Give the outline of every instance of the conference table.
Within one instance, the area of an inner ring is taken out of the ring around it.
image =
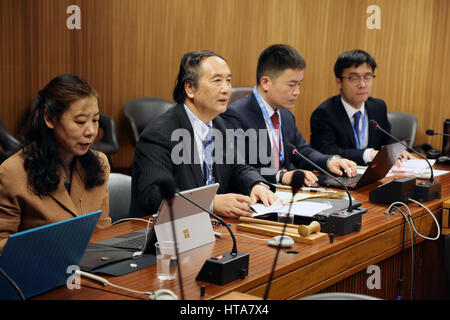
[[[322,292],[348,292],[386,299],[394,299],[400,294],[405,299],[448,299],[449,287],[444,262],[444,244],[443,236],[434,241],[425,239],[414,233],[414,271],[412,275],[411,245],[409,229],[406,224],[403,241],[404,218],[399,214],[393,215],[384,214],[389,206],[369,201],[369,192],[378,186],[397,177],[387,177],[376,183],[351,192],[353,198],[362,203],[367,212],[362,215],[361,230],[341,236],[336,235],[333,239],[327,236],[311,244],[296,242],[293,247],[280,250],[268,297],[275,300],[298,299]],[[207,258],[231,251],[233,241],[224,226],[213,226],[214,230],[224,235],[212,243],[181,253],[180,257],[183,294],[186,300],[235,299],[261,299],[264,295],[272,268],[277,248],[269,246],[265,241],[255,239],[244,236],[269,239],[271,237],[236,230],[237,220],[227,219],[236,235],[238,250],[249,254],[250,258],[248,276],[222,286],[194,280]],[[84,300],[111,300],[148,299],[148,295],[132,293],[102,284],[82,277],[80,289],[68,289],[65,285],[38,296],[33,299]],[[170,289],[181,298],[179,279],[161,281],[156,278],[156,265],[118,277],[103,276],[112,283],[138,291],[154,291],[158,289]],[[408,203],[416,230],[425,236],[434,237],[437,233],[437,227],[431,215],[423,208],[414,203]],[[93,232],[91,243],[145,227],[145,223],[140,221],[128,221]],[[442,183],[442,198],[425,203],[441,224],[444,201],[450,198],[450,173],[434,178]],[[398,292],[397,285],[401,273],[403,273],[403,288]],[[450,170],[448,166],[434,166],[439,169]],[[413,276],[414,291],[411,291],[411,276]]]

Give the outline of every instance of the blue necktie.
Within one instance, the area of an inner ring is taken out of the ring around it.
[[[360,137],[359,124],[361,115],[361,111],[359,111],[355,113],[353,117],[354,117],[354,125],[353,125],[356,137],[357,137],[357,142],[356,140],[357,146],[357,148],[360,149],[361,141],[360,142]]]
[[[205,140],[203,142],[203,151],[204,155],[203,170],[203,175],[206,186],[215,183],[215,180],[213,174],[213,167],[214,147],[212,131],[212,127],[208,124],[208,133]]]

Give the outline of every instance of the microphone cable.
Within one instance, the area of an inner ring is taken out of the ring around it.
[[[16,291],[18,294],[21,300],[26,300],[26,299],[20,288],[14,280],[0,267],[0,272],[7,280]]]
[[[290,215],[292,204],[293,204],[295,195],[303,185],[305,176],[302,171],[297,170],[293,174],[291,182],[292,190],[292,200],[289,205],[287,216],[282,229],[281,238],[277,247],[277,249],[271,272],[269,278],[264,295],[263,300],[267,300],[274,274],[281,247],[281,243],[282,243],[287,225],[287,219]]]

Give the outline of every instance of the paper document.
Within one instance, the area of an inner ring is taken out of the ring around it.
[[[296,215],[307,217],[311,217],[318,213],[328,209],[332,208],[332,206],[329,202],[323,203],[314,202],[310,201],[302,201],[298,202],[293,202],[289,212],[290,204],[280,205],[278,204],[267,207],[264,206],[264,204],[256,204],[251,206],[255,212],[253,216],[257,216],[262,215],[269,213],[276,212],[283,212],[285,213],[290,212]]]
[[[422,159],[412,159],[402,163],[400,167],[394,165],[386,176],[401,175],[412,175],[418,178],[429,179],[431,175],[429,166],[428,166],[427,162]],[[433,173],[435,177],[448,173],[448,171],[440,170],[433,169]],[[428,159],[432,167],[435,163],[435,159]]]

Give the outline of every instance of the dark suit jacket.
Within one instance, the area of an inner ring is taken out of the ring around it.
[[[345,158],[350,159],[356,162],[360,165],[365,165],[362,157],[365,149],[357,149],[351,122],[346,112],[341,100],[341,96],[337,95],[328,99],[324,102],[312,113],[310,121],[311,129],[311,145],[320,151],[334,154],[338,154]],[[373,119],[386,131],[390,132],[391,126],[387,118],[387,110],[385,102],[382,100],[370,97],[365,103],[365,107],[369,121]],[[379,149],[381,146],[395,142],[392,138],[369,125],[368,148]]]
[[[272,158],[272,152],[269,135],[263,115],[254,94],[249,95],[236,101],[228,106],[227,111],[220,116],[224,118],[230,128],[237,129],[242,128],[244,132],[250,129],[256,130],[257,141],[256,146],[246,138],[245,147],[241,152],[247,163],[258,169],[263,176],[270,182],[275,183],[275,174],[265,174],[267,167],[270,167],[270,163],[263,163],[260,152],[265,151],[267,156]],[[299,152],[321,167],[327,170],[326,163],[330,155],[323,154],[313,149],[305,140],[297,128],[293,114],[288,110],[280,108],[280,112],[284,150],[284,156],[285,158],[283,166],[290,170],[295,168],[310,169],[315,169],[299,157],[288,154],[287,144],[291,144],[295,146]],[[260,139],[266,139],[267,150],[260,150]],[[257,161],[250,161],[255,152],[251,149],[256,147]],[[260,136],[260,132],[265,133]],[[260,131],[262,129],[267,131]]]
[[[194,139],[194,132],[183,105],[179,104],[147,125],[141,135],[137,145],[132,170],[132,198],[130,210],[130,215],[138,217],[156,213],[162,200],[160,188],[154,183],[160,178],[173,177],[177,188],[182,191],[205,185],[200,165],[198,160],[194,162],[197,152]],[[244,164],[237,164],[234,158],[229,165],[225,159],[227,152],[233,152],[234,147],[231,143],[223,147],[223,164],[213,163],[213,173],[216,182],[220,184],[218,194],[234,192],[248,195],[254,184],[261,181],[268,183],[252,168]],[[225,126],[223,119],[217,117],[213,122],[213,127],[221,131],[225,137]],[[182,129],[174,133],[186,132],[186,137],[174,139],[170,138],[176,129]],[[214,142],[216,153],[219,149],[219,142]],[[181,157],[187,161],[179,161]],[[222,141],[226,143],[226,138]],[[275,188],[271,186],[274,192]]]

